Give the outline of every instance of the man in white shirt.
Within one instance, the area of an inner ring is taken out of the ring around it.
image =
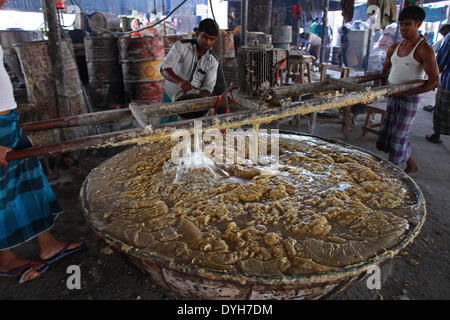
[[[217,78],[218,60],[211,49],[219,35],[219,28],[217,24],[214,20],[208,18],[201,21],[197,30],[195,39],[184,39],[176,42],[171,49],[161,65],[161,73],[165,79],[163,102],[171,102],[175,101],[184,93],[195,90],[201,95],[206,96],[211,94],[214,88]]]

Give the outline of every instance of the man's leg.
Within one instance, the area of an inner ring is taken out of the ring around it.
[[[440,139],[440,134],[446,134],[450,133],[450,109],[449,105],[450,101],[450,91],[444,90],[441,88],[439,88],[436,94],[435,108],[433,116],[433,129],[434,133],[430,135],[426,135],[426,139],[431,142],[436,144],[443,143]]]
[[[31,262],[28,260],[20,258],[14,254],[11,250],[3,250],[1,251],[0,252],[0,272],[8,273],[9,272],[14,269],[19,268],[26,265]],[[44,264],[37,264],[33,266],[33,269],[38,270],[45,266]]]
[[[391,125],[392,130],[391,133],[389,151],[389,161],[390,161],[399,166],[406,162],[407,167],[406,167],[405,172],[410,173],[417,171],[419,168],[411,156],[411,148],[409,138],[409,132],[417,111],[419,100],[418,96],[410,96],[406,97],[397,97],[388,99],[387,112],[386,118],[390,114],[395,116]]]
[[[50,231],[46,231],[37,237],[40,250],[40,259],[45,260],[51,258],[60,252],[67,244],[67,242],[61,242],[57,240],[51,235]],[[67,250],[71,250],[76,248],[82,245],[80,241],[79,243],[71,243],[67,249]]]
[[[350,67],[348,66],[347,57],[347,49],[345,49],[343,53],[343,63],[345,67]]]

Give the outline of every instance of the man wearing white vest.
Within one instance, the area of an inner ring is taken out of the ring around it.
[[[386,76],[388,84],[399,84],[417,80],[425,80],[423,85],[418,88],[404,92],[391,95],[387,105],[386,115],[381,127],[381,131],[377,144],[377,148],[389,154],[389,160],[395,164],[400,165],[406,162],[405,172],[409,174],[418,171],[418,166],[411,155],[411,148],[408,135],[419,105],[419,94],[435,89],[439,86],[439,72],[434,52],[430,45],[423,41],[419,36],[418,30],[425,18],[425,11],[417,6],[408,6],[399,14],[400,32],[403,39],[389,48],[382,72]]]

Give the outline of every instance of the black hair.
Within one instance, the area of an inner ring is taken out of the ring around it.
[[[414,6],[412,5],[404,8],[400,13],[398,19],[400,21],[407,19],[412,19],[417,22],[423,22],[426,16],[424,9],[418,6]]]
[[[198,30],[196,31],[200,32],[204,32],[212,36],[218,36],[219,34],[219,27],[216,22],[212,19],[208,18],[206,18],[199,23]]]
[[[341,28],[341,32],[342,30],[346,35],[348,32],[348,28],[344,26]]]

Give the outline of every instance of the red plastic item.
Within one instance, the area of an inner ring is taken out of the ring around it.
[[[66,7],[66,1],[64,0],[57,0],[55,1],[56,3],[56,9],[65,9]]]
[[[297,4],[292,7],[292,16],[294,20],[298,20],[301,12],[301,5],[299,4]]]
[[[218,110],[218,107],[220,103],[225,96],[225,91],[219,98],[214,108],[214,112],[213,115],[216,115]],[[234,90],[239,88],[236,86],[231,88],[230,88],[226,91],[228,92],[232,92],[230,91]],[[226,129],[225,129],[221,131],[221,132],[223,136],[226,132]],[[230,113],[230,109],[228,108],[227,107],[226,113]]]

